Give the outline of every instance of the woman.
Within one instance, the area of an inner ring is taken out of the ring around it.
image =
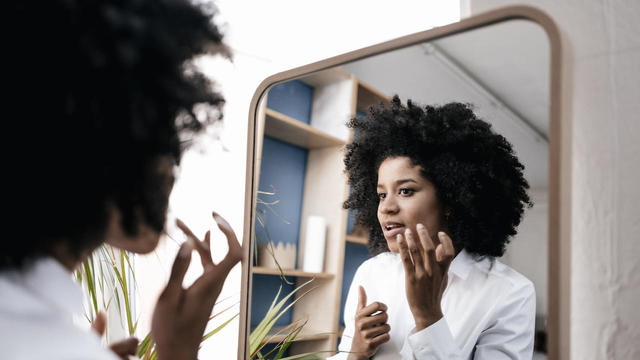
[[[357,211],[357,222],[370,230],[370,251],[376,256],[364,262],[354,275],[345,306],[345,328],[337,357],[355,359],[530,359],[532,355],[535,312],[535,290],[530,280],[495,259],[502,256],[510,237],[515,235],[525,207],[532,205],[527,194],[528,184],[523,175],[523,167],[505,138],[493,132],[489,124],[477,118],[468,106],[454,102],[440,107],[420,107],[409,101],[404,107],[396,96],[389,107],[372,108],[369,116],[353,119],[350,123],[356,134],[354,141],[347,146],[345,162],[352,191],[344,207]]]
[[[74,312],[82,318],[82,301],[79,286],[72,281],[72,272],[95,249],[105,243],[134,253],[148,253],[155,248],[165,226],[168,199],[173,185],[173,169],[179,163],[185,142],[218,117],[195,116],[194,106],[207,106],[217,112],[224,101],[204,76],[191,62],[201,55],[225,53],[221,34],[211,20],[212,12],[185,0],[52,0],[33,2],[15,2],[7,5],[5,15],[12,20],[12,33],[7,40],[7,74],[3,84],[7,90],[3,143],[6,147],[4,184],[9,190],[2,199],[8,215],[0,255],[0,347],[5,359],[125,359],[136,350],[137,340],[131,339],[104,349],[96,335],[78,328],[72,322]],[[195,359],[212,309],[227,274],[243,255],[232,228],[216,213],[214,219],[229,241],[229,253],[219,264],[212,263],[207,235],[202,242],[182,223],[177,224],[190,239],[182,245],[174,263],[168,284],[159,299],[153,316],[151,333],[156,345],[158,359]],[[199,253],[205,271],[188,289],[183,289],[182,283],[193,250]],[[98,318],[94,328],[103,332],[105,318]]]

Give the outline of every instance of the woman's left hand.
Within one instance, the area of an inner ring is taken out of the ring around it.
[[[443,232],[438,232],[439,243],[436,248],[426,227],[419,223],[416,228],[418,240],[413,232],[407,227],[404,235],[398,234],[398,243],[405,272],[405,286],[408,302],[414,318],[417,332],[440,320],[443,316],[441,308],[441,298],[447,284],[447,272],[450,264],[455,255],[455,251],[450,237]]]

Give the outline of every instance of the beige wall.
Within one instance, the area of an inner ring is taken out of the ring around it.
[[[640,52],[640,1],[634,0],[525,0],[517,3],[534,6],[546,12],[554,19],[562,34],[564,50],[564,67],[569,79],[564,112],[571,126],[572,171],[571,278],[571,359],[640,359],[640,259],[640,139]],[[462,0],[462,10],[474,15],[484,11],[516,3],[508,0]]]

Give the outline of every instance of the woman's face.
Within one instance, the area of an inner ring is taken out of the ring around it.
[[[437,246],[437,231],[441,230],[439,221],[440,217],[440,206],[433,184],[421,175],[419,166],[413,165],[409,157],[389,157],[382,162],[378,170],[378,179],[377,190],[379,201],[377,216],[390,251],[399,252],[396,235],[404,232],[408,227],[415,235],[417,223],[423,224],[428,230],[433,241]]]

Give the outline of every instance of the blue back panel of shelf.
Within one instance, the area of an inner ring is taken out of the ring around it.
[[[258,274],[253,274],[251,305],[251,329],[255,328],[265,316],[271,304],[278,293],[278,289],[282,286],[280,293],[279,299],[281,299],[290,293],[295,289],[295,285],[286,284],[279,276]],[[275,324],[277,326],[284,326],[292,323],[292,310],[290,309],[278,319]],[[290,304],[293,299],[289,299],[283,307],[284,308]],[[287,279],[291,282],[295,282],[293,278],[289,277]]]
[[[259,194],[260,199],[268,203],[278,201],[278,203],[267,206],[259,204],[257,210],[264,220],[266,227],[266,231],[260,224],[256,222],[256,235],[265,242],[268,238],[275,243],[282,242],[286,244],[290,243],[297,244],[299,233],[303,191],[308,150],[265,136],[264,138],[259,183],[259,190],[267,192],[275,192],[275,195]]]
[[[278,201],[278,204],[270,205],[271,209],[264,205],[259,205],[257,210],[264,220],[265,228],[256,221],[255,228],[257,238],[263,241],[269,239],[275,244],[282,242],[286,244],[297,244],[300,230],[302,199],[308,150],[265,136],[263,143],[262,158],[259,185],[259,190],[271,192],[275,190],[275,195],[260,194],[259,197],[266,202]],[[291,292],[295,287],[282,282],[280,277],[271,275],[253,275],[251,325],[256,326],[266,313],[281,284],[283,286],[281,297]],[[291,322],[291,310],[277,321],[276,325],[285,325]]]
[[[279,112],[309,125],[312,107],[313,89],[314,88],[300,81],[295,80],[279,84],[270,89],[268,94],[267,103],[268,108]]]
[[[265,241],[270,238],[273,242],[293,243],[297,245],[300,227],[303,189],[308,151],[266,136],[263,143],[259,190],[269,192],[275,191],[275,195],[260,194],[260,198],[266,202],[279,201],[269,209],[263,205],[258,205],[258,210],[266,223],[266,231],[258,222],[255,227],[257,237]],[[267,101],[267,107],[309,125],[313,95],[313,88],[299,81],[290,81],[285,83],[279,84],[270,89]],[[284,283],[278,276],[268,275],[253,275],[251,327],[256,326],[266,313],[280,286],[282,285],[281,298],[294,290],[294,286]],[[291,311],[287,311],[275,324],[279,326],[291,323]]]
[[[366,245],[347,242],[345,249],[345,258],[343,272],[342,292],[341,299],[339,324],[344,324],[344,308],[348,292],[353,278],[358,267],[366,260],[370,258],[370,255]]]

